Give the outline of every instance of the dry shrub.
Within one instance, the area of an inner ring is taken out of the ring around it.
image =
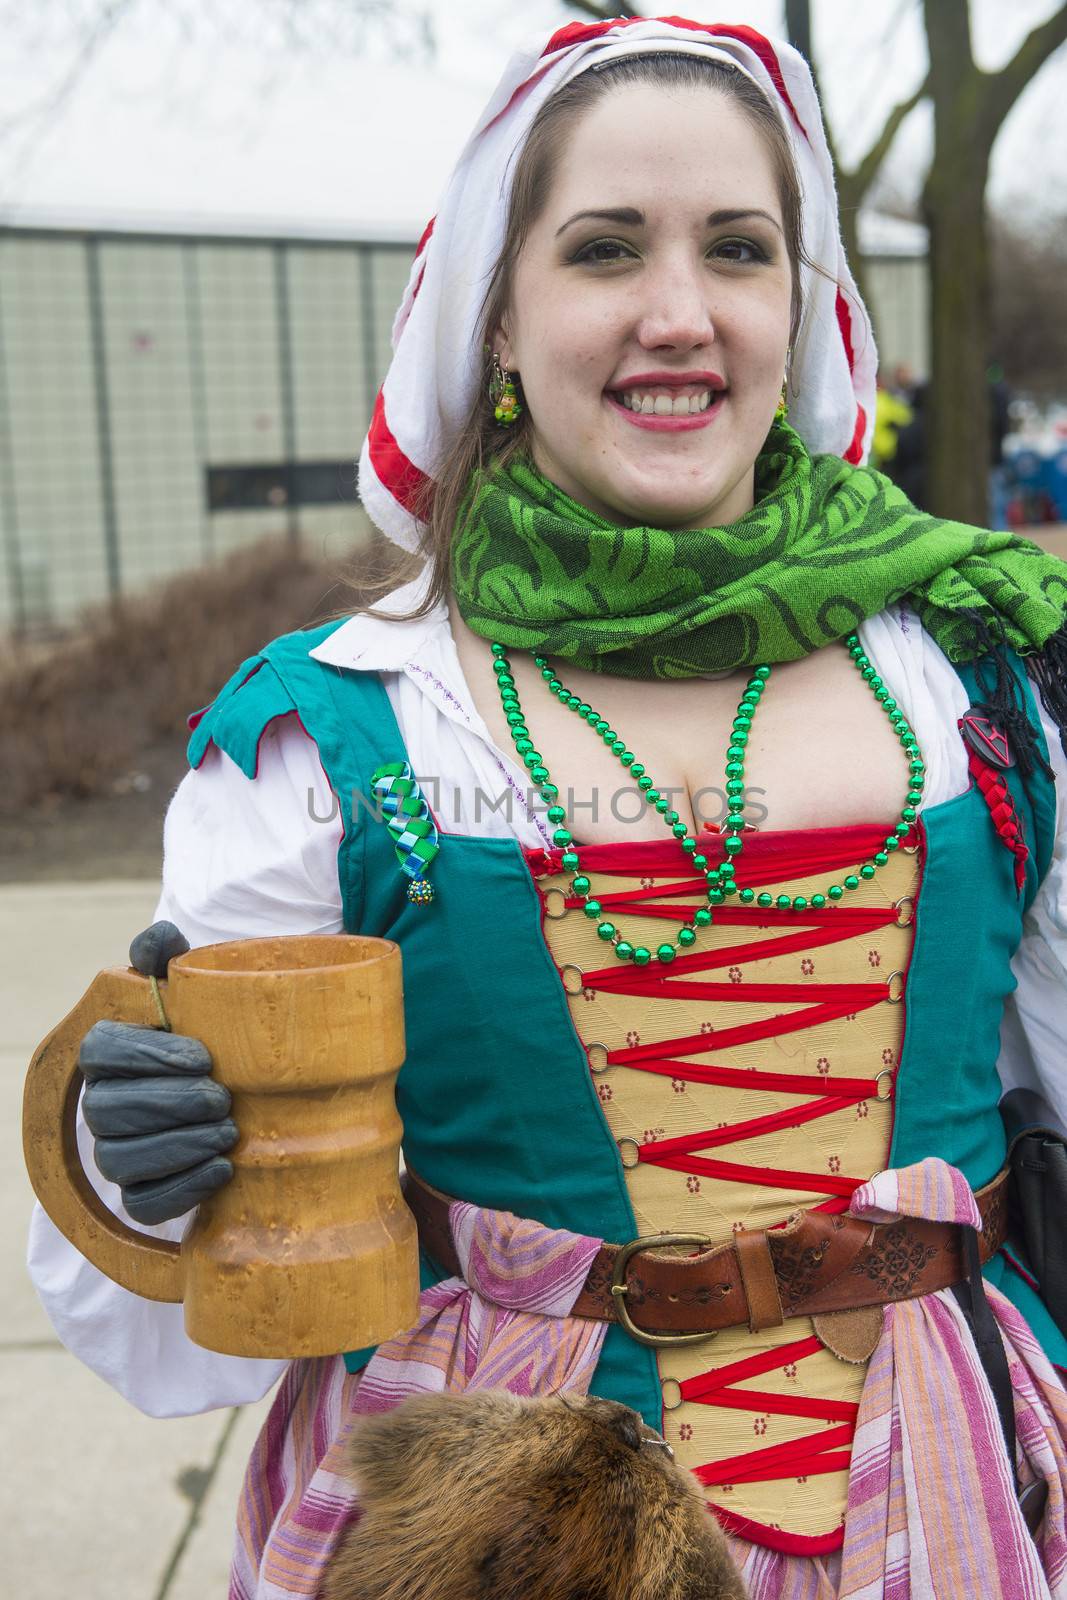
[[[55,644],[8,645],[0,656],[0,749],[3,753],[0,812],[17,813],[36,801],[61,796],[85,798],[110,791],[116,775],[136,764],[140,753],[165,739],[183,742],[187,714],[208,702],[243,659],[280,633],[307,627],[345,609],[346,588],[325,563],[273,538],[248,547],[213,566],[182,575],[117,606],[89,611],[73,635]]]

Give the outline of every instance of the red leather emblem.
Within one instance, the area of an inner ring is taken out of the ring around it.
[[[1000,769],[1005,769],[1014,765],[1014,758],[1009,747],[1006,735],[987,718],[971,710],[960,719],[959,725],[962,736],[971,749],[987,763]]]

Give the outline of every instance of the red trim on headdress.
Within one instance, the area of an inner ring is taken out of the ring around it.
[[[656,21],[685,30],[707,34],[712,37],[729,38],[750,48],[766,69],[775,88],[801,133],[808,138],[787,90],[779,62],[769,40],[755,30],[743,25],[706,24],[676,16],[621,18],[595,23],[571,23],[558,30],[548,42],[542,55],[548,55],[601,36],[606,32],[627,27],[639,22]]]
[[[866,412],[862,406],[857,403],[856,422],[853,437],[844,455],[843,459],[849,464],[858,465],[862,459],[867,420]]]
[[[852,312],[845,295],[840,286],[837,291],[835,306],[836,314],[850,375],[855,372],[855,355],[852,333]],[[867,418],[864,408],[857,402],[856,420],[852,438],[843,458],[848,464],[858,464],[862,457]]]
[[[419,240],[414,253],[413,262],[417,262],[426,247],[433,232],[436,219],[436,215],[430,219]],[[425,273],[425,262],[423,262],[411,293],[408,309],[413,305],[421,287]]]
[[[428,480],[425,474],[413,464],[401,449],[389,427],[385,414],[383,390],[379,390],[367,438],[369,456],[378,479],[393,497],[409,514],[416,516],[418,501]]]
[[[842,338],[850,374],[855,370],[855,360],[851,324],[851,311],[847,301],[839,286],[837,292],[835,306],[838,325]]]

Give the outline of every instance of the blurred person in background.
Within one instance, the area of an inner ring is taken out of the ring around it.
[[[872,464],[882,471],[893,475],[892,466],[896,456],[899,431],[911,421],[912,410],[909,398],[897,388],[888,386],[878,374],[876,390],[875,422],[871,454]]]

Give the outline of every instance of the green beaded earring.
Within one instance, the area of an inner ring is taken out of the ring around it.
[[[494,417],[500,426],[509,426],[514,424],[523,409],[518,399],[514,384],[507,367],[501,364],[497,352],[492,353],[492,368],[489,385],[489,397],[494,406]]]
[[[788,389],[792,360],[792,349],[789,348],[786,355],[786,368],[779,398],[774,415],[776,421],[784,420],[788,415]]]

